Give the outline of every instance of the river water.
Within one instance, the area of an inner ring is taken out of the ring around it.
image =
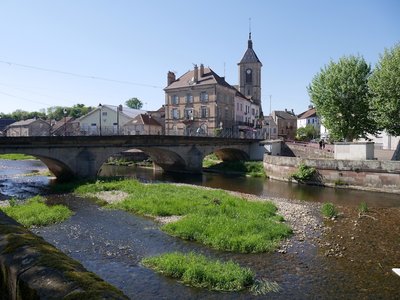
[[[324,225],[333,229],[322,235],[318,243],[300,240],[291,241],[294,246],[285,253],[237,254],[211,250],[196,243],[186,242],[163,233],[157,224],[150,219],[129,214],[122,211],[106,210],[86,199],[68,195],[47,195],[48,203],[63,203],[75,212],[69,220],[59,224],[32,230],[73,258],[79,261],[88,269],[120,289],[130,298],[153,299],[344,299],[397,299],[400,292],[400,278],[390,273],[390,267],[400,266],[400,252],[397,247],[400,243],[400,200],[398,195],[370,193],[358,191],[327,189],[292,185],[280,182],[253,178],[233,177],[211,174],[194,177],[162,174],[149,169],[139,169],[133,172],[128,168],[103,166],[102,175],[122,175],[136,177],[142,180],[175,181],[244,192],[264,196],[270,196],[318,202],[331,201],[343,206],[344,215],[336,225],[330,221]],[[166,278],[141,266],[139,261],[144,257],[172,251],[181,251],[186,252],[193,251],[226,261],[231,259],[256,272],[257,277],[275,281],[280,285],[282,291],[262,296],[253,296],[249,292],[231,293],[220,293],[187,287],[174,280]],[[47,169],[37,161],[0,161],[0,185],[1,199],[13,197],[24,198],[40,193],[46,193],[51,180],[44,176],[21,176],[25,174]],[[360,201],[364,201],[377,208],[371,212],[379,222],[369,218],[358,219],[358,226],[353,228],[353,209]],[[326,248],[346,248],[345,257],[340,258],[324,255]],[[346,236],[350,234],[356,237],[355,241]],[[368,235],[367,229],[374,235]]]

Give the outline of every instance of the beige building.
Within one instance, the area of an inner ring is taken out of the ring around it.
[[[87,114],[75,121],[79,123],[79,135],[112,135],[121,134],[122,128],[125,124],[133,120],[137,115],[142,114],[147,112],[141,110],[133,109],[121,106],[105,105],[100,104],[98,107]]]
[[[286,140],[294,140],[297,130],[297,116],[295,115],[293,110],[289,111],[285,109],[285,111],[272,111],[272,117],[274,121],[277,125],[278,131],[278,137],[283,139]]]
[[[32,119],[24,120],[12,123],[5,129],[6,135],[11,137],[14,136],[50,136],[51,127],[49,123],[39,118],[34,118]]]
[[[218,75],[210,68],[205,68],[202,63],[199,68],[196,64],[193,69],[177,78],[173,72],[168,72],[167,86],[165,89],[165,134],[170,135],[201,135],[235,137],[242,135],[244,131],[255,130],[261,113],[261,63],[254,52],[250,34],[248,44],[248,48],[239,64],[239,90],[225,81],[225,78]]]

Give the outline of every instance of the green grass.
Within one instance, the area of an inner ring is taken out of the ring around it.
[[[34,159],[38,159],[34,157],[29,155],[21,154],[0,154],[0,159],[9,160],[23,160]]]
[[[330,203],[324,203],[321,208],[322,215],[328,218],[334,218],[338,216],[338,212],[334,204]]]
[[[203,161],[203,168],[223,172],[234,172],[241,173],[247,175],[251,177],[266,177],[264,169],[263,162],[257,161],[226,161],[224,162],[220,160],[214,153],[205,157]]]
[[[369,211],[368,206],[366,202],[361,202],[358,207],[359,212],[361,213],[365,213]]]
[[[249,253],[270,251],[276,248],[280,240],[290,235],[292,231],[283,221],[282,217],[276,215],[276,207],[270,202],[250,202],[220,190],[208,190],[199,188],[166,184],[157,184],[145,185],[133,180],[118,180],[120,181],[88,183],[76,188],[77,193],[82,194],[113,190],[122,190],[130,194],[125,200],[108,206],[109,207],[147,216],[169,216],[173,215],[186,216],[178,221],[162,226],[162,230],[174,236],[193,241],[197,241],[216,249],[230,251]]]
[[[72,213],[67,207],[60,205],[51,206],[47,206],[44,202],[44,198],[37,196],[28,200],[25,204],[17,205],[12,205],[8,207],[4,207],[0,208],[2,210],[9,216],[17,221],[26,227],[37,226],[43,226],[64,221],[70,217]]]
[[[184,254],[175,252],[160,255],[155,257],[146,258],[142,260],[143,265],[152,269],[166,276],[175,278],[190,286],[205,288],[218,291],[239,291],[249,287],[254,283],[254,274],[250,269],[241,267],[237,264],[231,261],[224,263],[217,260],[211,260],[204,256],[194,253]]]

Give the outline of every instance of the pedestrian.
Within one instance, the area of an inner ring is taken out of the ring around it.
[[[319,149],[323,149],[322,148],[323,143],[321,139],[319,142]]]
[[[322,148],[325,149],[325,140],[323,138],[322,143]]]

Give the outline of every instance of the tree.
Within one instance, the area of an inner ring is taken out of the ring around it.
[[[313,125],[309,124],[308,123],[305,127],[301,127],[297,129],[296,136],[297,139],[303,141],[309,141],[314,138],[315,138],[317,134],[317,130],[316,129]]]
[[[380,129],[385,129],[390,134],[396,136],[400,136],[400,43],[389,49],[385,49],[384,54],[380,56],[380,59],[375,68],[369,80],[369,85],[372,97],[371,105],[373,109],[373,113]]]
[[[72,117],[76,119],[88,113],[92,110],[93,110],[93,107],[88,106],[90,107],[83,105],[85,104],[77,104],[72,107],[67,107],[57,106],[51,107],[47,109],[47,115],[49,119],[61,120],[64,116],[68,116]],[[64,109],[66,110],[66,114],[64,114]]]
[[[376,125],[371,114],[368,86],[368,79],[371,73],[371,68],[361,56],[346,56],[339,59],[337,63],[332,61],[321,70],[313,79],[311,83],[308,87],[308,91],[312,102],[315,106],[318,114],[324,121],[324,125],[329,131],[332,138],[336,140],[340,140],[351,141],[362,137],[365,138],[367,134],[375,134],[377,130]]]
[[[128,107],[134,109],[141,109],[143,107],[143,103],[137,98],[135,97],[133,98],[132,98],[126,101],[125,103],[127,106]]]

